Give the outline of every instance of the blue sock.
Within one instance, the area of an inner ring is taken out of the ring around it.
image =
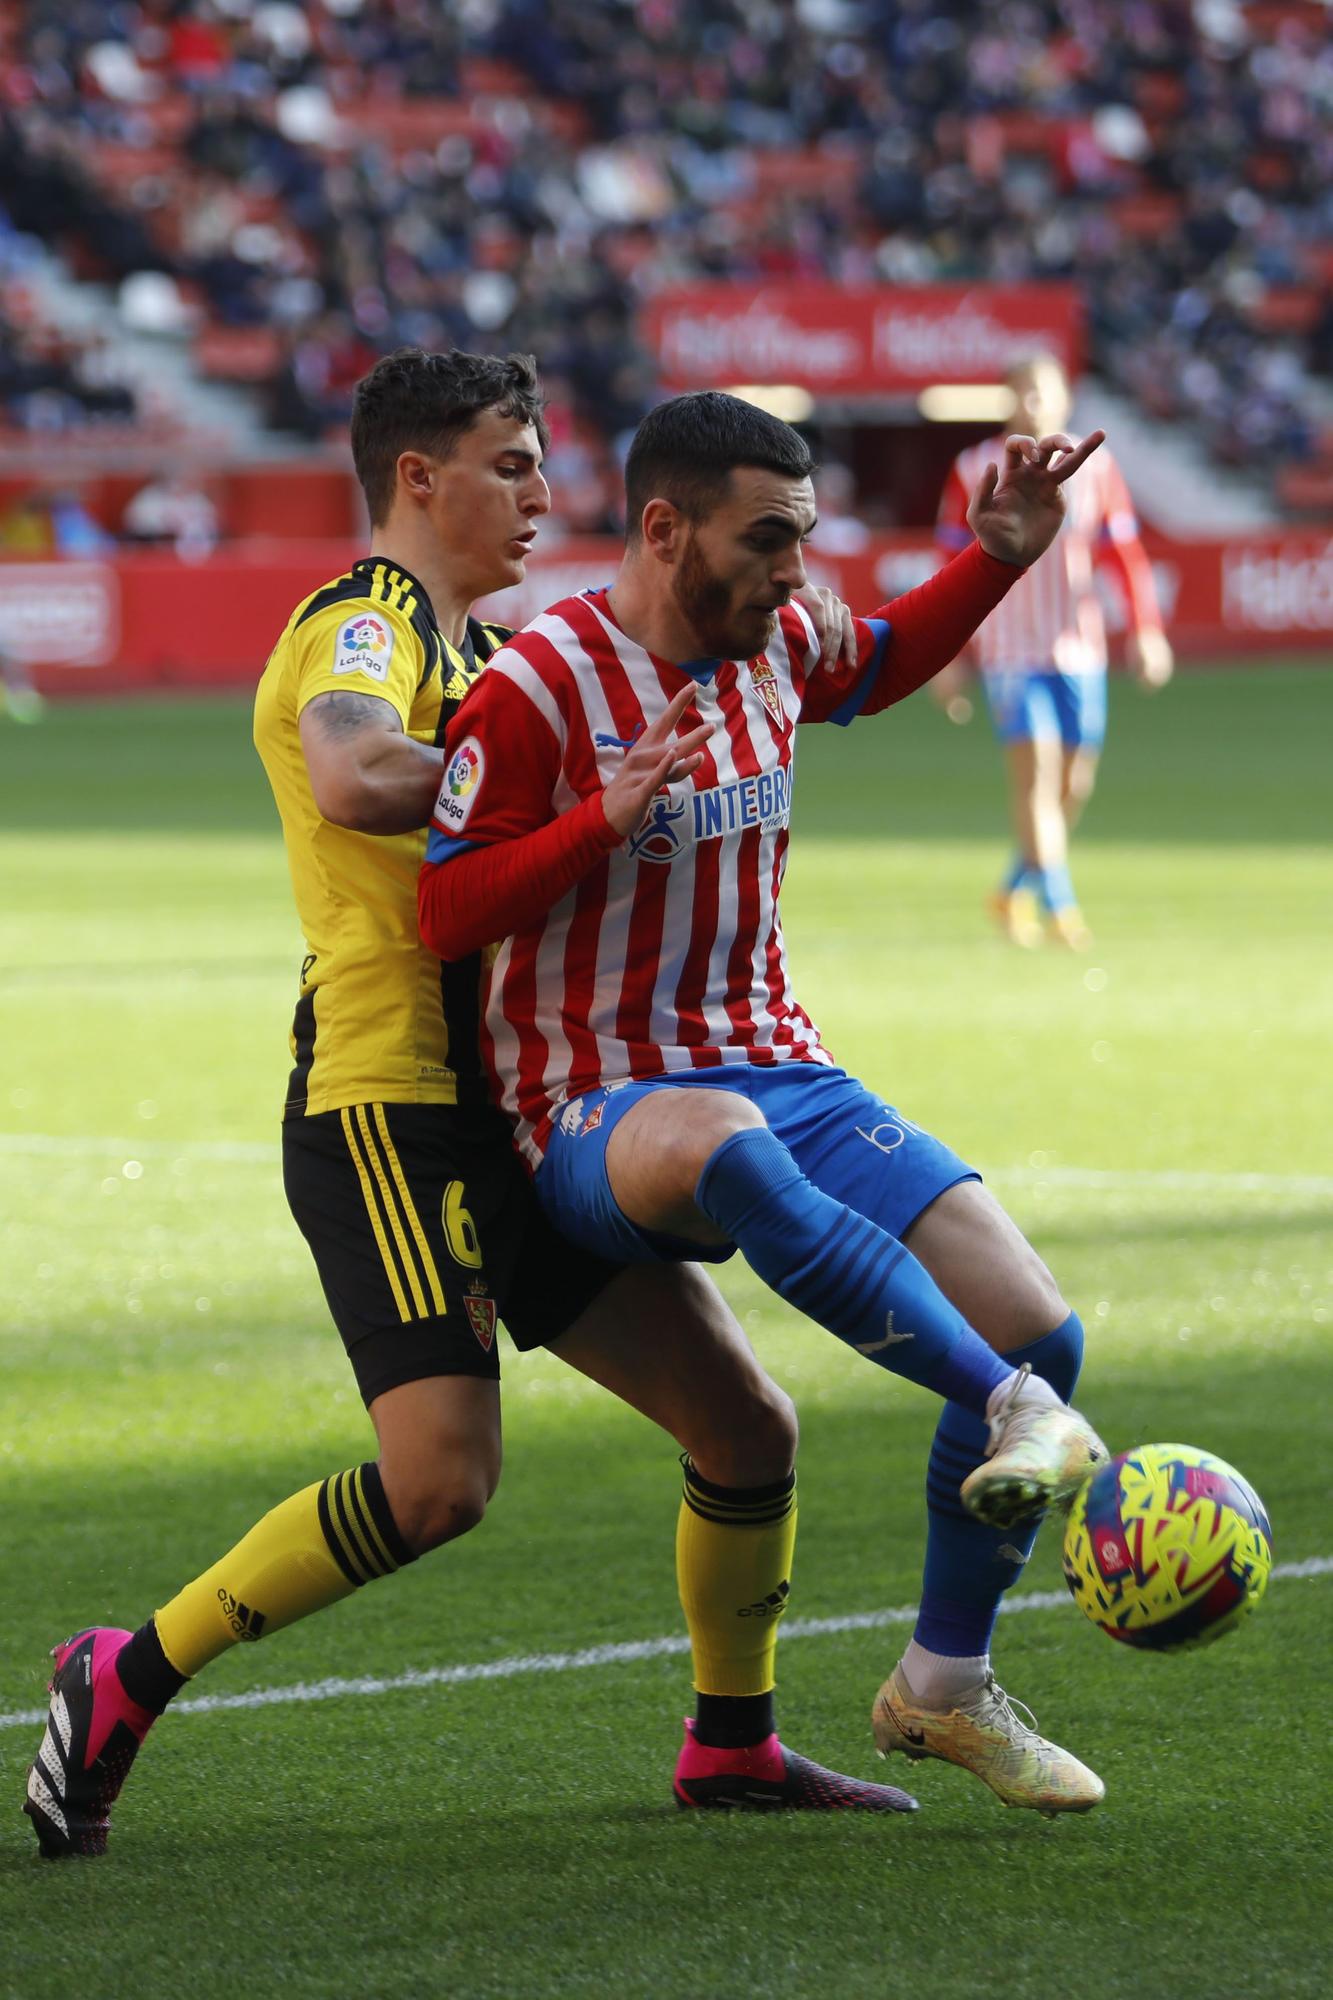
[[[1016,854],[1002,884],[1003,893],[1012,894],[1022,889],[1032,890],[1036,894],[1039,872],[1022,854]]]
[[[1019,1578],[1035,1541],[1037,1528],[993,1530],[968,1513],[959,1496],[960,1483],[982,1461],[987,1441],[986,1424],[956,1402],[950,1402],[940,1416],[929,1459],[926,1480],[928,1526],[922,1597],[914,1634],[917,1643],[933,1652],[958,1658],[986,1654],[1003,1593]],[[1026,1362],[1068,1403],[1079,1376],[1085,1336],[1078,1316],[1072,1311],[1059,1328],[1003,1358],[1017,1367]]]
[[[1051,867],[1046,867],[1037,872],[1040,898],[1047,910],[1053,914],[1075,907],[1077,900],[1070,870],[1066,863]]]
[[[899,1241],[858,1212],[822,1192],[804,1176],[787,1148],[766,1126],[735,1132],[714,1151],[699,1178],[695,1197],[701,1210],[739,1247],[756,1273],[787,1301],[877,1363],[981,1415],[992,1391],[1011,1376],[1011,1366],[993,1352],[941,1293],[923,1267]]]

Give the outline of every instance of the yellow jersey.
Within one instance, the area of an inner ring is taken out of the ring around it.
[[[441,746],[448,722],[482,666],[509,633],[470,619],[461,649],[443,639],[425,590],[405,569],[370,556],[299,603],[269,658],[257,689],[253,736],[279,808],[294,895],[306,943],[290,1040],[293,1064],[283,1117],[310,1115],[364,1102],[483,1103],[489,1099],[477,1047],[478,961],[443,965],[420,941],[417,920],[417,882],[428,830],[381,836],[355,832],[324,819],[316,806],[299,734],[299,716],[310,701],[326,693],[371,694],[391,704],[409,737]]]

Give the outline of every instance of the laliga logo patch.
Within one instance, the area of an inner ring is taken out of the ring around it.
[[[339,631],[335,643],[334,673],[360,673],[382,682],[386,680],[394,643],[393,630],[374,614],[363,614],[343,624]]]
[[[755,691],[759,694],[772,720],[780,727],[784,724],[785,718],[774,670],[767,660],[762,658],[750,664],[749,670]]]
[[[480,769],[480,756],[470,744],[464,744],[451,762],[446,773],[445,783],[451,795],[456,798],[463,798],[470,794],[475,787]]]
[[[460,744],[447,765],[437,802],[435,818],[438,824],[451,834],[458,834],[466,823],[484,773],[484,755],[478,739],[469,737]]]

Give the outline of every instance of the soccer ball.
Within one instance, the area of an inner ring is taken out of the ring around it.
[[[1165,1652],[1210,1643],[1236,1627],[1255,1607],[1265,1591],[1272,1563],[1272,1537],[1266,1510],[1254,1490],[1234,1468],[1214,1455],[1193,1447],[1170,1443],[1143,1446],[1119,1455],[1098,1469],[1077,1495],[1065,1528],[1062,1561],[1067,1584],[1082,1612],[1111,1637],[1133,1647]]]

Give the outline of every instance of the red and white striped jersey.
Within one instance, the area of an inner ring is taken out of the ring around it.
[[[1065,486],[1067,514],[1059,535],[979,628],[971,647],[981,671],[1058,671],[1070,674],[1102,673],[1107,667],[1107,633],[1093,578],[1098,553],[1107,548],[1120,563],[1133,630],[1160,625],[1156,595],[1127,487],[1107,447],[1103,444]],[[936,535],[939,545],[951,556],[973,539],[965,518],[971,495],[987,464],[1003,460],[1003,435],[970,446],[954,461],[940,499]]]
[[[522,1152],[536,1165],[564,1102],[600,1085],[733,1063],[832,1062],[790,985],[777,905],[787,853],[796,722],[851,719],[895,699],[876,673],[890,633],[883,619],[856,620],[857,656],[824,671],[811,623],[799,606],[786,607],[768,652],[748,662],[706,662],[689,671],[651,655],[619,629],[601,591],[563,600],[501,649],[460,710],[432,835],[431,857],[516,838],[541,826],[607,786],[627,748],[691,677],[697,682],[697,719],[717,724],[698,772],[659,793],[639,830],[602,859],[540,922],[499,946],[486,975],[483,1045],[504,1109],[516,1120]]]

